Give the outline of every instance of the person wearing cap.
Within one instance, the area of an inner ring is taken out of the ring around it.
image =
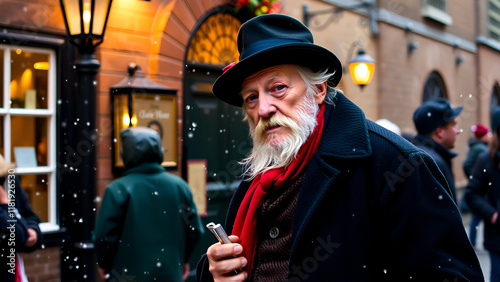
[[[431,156],[434,160],[445,177],[449,187],[449,190],[454,201],[457,201],[454,177],[452,166],[452,159],[459,154],[450,150],[455,147],[456,136],[461,132],[457,127],[456,117],[461,113],[463,106],[453,108],[448,100],[441,98],[437,98],[425,102],[415,110],[412,118],[418,134],[414,138],[413,143]]]
[[[492,135],[488,127],[479,123],[471,126],[471,132],[473,133],[473,137],[469,139],[468,143],[469,149],[465,160],[463,166],[464,173],[469,179],[471,172],[472,168],[479,155],[483,152],[488,151],[488,143]],[[473,213],[472,218],[470,223],[469,236],[472,246],[476,245],[477,228],[481,221],[480,217]],[[467,206],[463,197],[460,206],[463,212],[470,212],[470,210]]]
[[[490,279],[491,282],[500,282],[500,219],[497,217],[500,209],[500,107],[497,107],[492,117],[491,128],[492,136],[490,141],[488,150],[479,155],[471,171],[471,175],[468,180],[468,183],[465,189],[464,198],[471,212],[481,217],[484,221],[484,239],[483,244],[485,249],[489,251],[491,268]]]
[[[473,137],[469,139],[468,144],[469,150],[467,154],[466,158],[463,164],[463,170],[465,175],[469,178],[473,166],[478,156],[483,152],[488,150],[488,143],[492,136],[492,134],[487,126],[479,123],[471,126],[471,132],[473,133]]]
[[[199,261],[197,268],[197,281],[445,281],[483,281],[479,263],[465,233],[459,211],[446,190],[446,181],[435,164],[429,156],[396,134],[366,119],[362,110],[344,96],[336,87],[342,76],[342,64],[332,52],[314,43],[312,35],[306,26],[290,16],[269,14],[253,18],[242,25],[238,35],[239,62],[228,65],[212,87],[214,95],[228,104],[242,108],[253,139],[253,149],[243,161],[243,180],[234,194],[228,210],[225,227],[232,244],[212,244]]]
[[[104,193],[97,217],[93,237],[94,248],[100,276],[108,281],[184,281],[189,275],[188,260],[204,232],[190,188],[184,180],[165,171],[161,164],[163,160],[163,149],[160,135],[153,129],[138,126],[124,129],[120,133],[122,147],[121,154],[126,170],[122,176],[109,184]]]

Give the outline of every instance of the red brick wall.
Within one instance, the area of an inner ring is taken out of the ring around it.
[[[50,247],[37,250],[31,253],[23,253],[22,255],[25,266],[25,271],[30,282],[47,281],[60,281],[60,256],[59,247]]]

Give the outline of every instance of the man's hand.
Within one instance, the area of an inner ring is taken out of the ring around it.
[[[247,259],[241,256],[242,251],[242,247],[239,243],[239,236],[230,235],[229,238],[233,244],[223,244],[217,243],[209,247],[207,251],[207,255],[209,262],[209,269],[215,281],[246,281],[248,274],[245,270],[238,274],[234,275],[234,270],[242,269],[247,263]]]
[[[26,243],[26,247],[31,247],[35,245],[37,241],[38,240],[36,231],[34,229],[30,228],[28,228],[28,231],[29,237]]]
[[[183,281],[184,281],[188,278],[189,274],[189,272],[190,268],[189,263],[185,263],[183,266]]]

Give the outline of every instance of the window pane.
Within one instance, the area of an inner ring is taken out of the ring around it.
[[[13,108],[48,109],[48,69],[49,55],[25,51],[18,49],[11,52],[11,80],[10,85],[11,97],[11,107]]]
[[[11,116],[11,143],[12,147],[11,151],[12,157],[12,161],[15,162],[18,167],[22,164],[26,163],[30,164],[28,157],[33,157],[36,162],[34,166],[47,166],[48,162],[47,157],[47,151],[48,139],[47,135],[48,129],[48,118],[42,117]],[[34,148],[35,156],[23,154],[23,159],[17,160],[16,161],[15,148],[21,148],[19,147]],[[28,165],[28,167],[33,167],[33,165]]]
[[[39,175],[33,174],[23,174],[19,175],[21,186],[26,194],[33,211],[40,217],[41,222],[48,222],[49,220],[48,210],[49,204],[49,195],[48,191],[49,183],[49,175],[43,174]]]

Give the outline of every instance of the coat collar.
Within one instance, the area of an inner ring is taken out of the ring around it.
[[[333,184],[339,175],[344,171],[348,171],[351,165],[358,163],[357,161],[372,155],[372,149],[368,133],[367,122],[363,112],[360,108],[350,101],[342,94],[338,93],[336,97],[334,106],[327,106],[325,114],[325,126],[319,147],[308,168],[304,182],[299,197],[295,211],[293,226],[293,236],[294,240],[292,248],[292,258],[300,240],[299,240],[322,200],[327,193],[334,190],[339,191],[345,187],[338,187]]]
[[[159,163],[153,162],[147,162],[128,169],[122,174],[125,175],[136,173],[156,173],[165,172],[165,170]]]
[[[341,93],[337,93],[334,105],[327,105],[327,110],[325,114],[325,126],[318,151],[321,157],[332,157],[346,159],[364,158],[371,155],[371,146],[369,141],[368,132],[365,115],[361,109],[349,100]]]

